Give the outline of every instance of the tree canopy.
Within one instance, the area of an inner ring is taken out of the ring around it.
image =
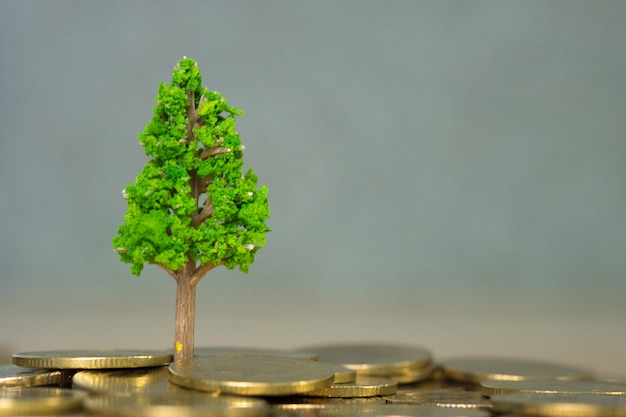
[[[265,233],[270,231],[265,222],[269,215],[266,186],[257,187],[257,177],[251,169],[243,173],[243,146],[235,129],[235,117],[244,114],[241,110],[229,105],[219,92],[202,87],[202,78],[196,61],[184,57],[173,70],[172,82],[159,84],[153,118],[138,138],[147,155],[151,158],[137,177],[135,183],[127,186],[122,193],[128,204],[126,215],[113,240],[113,246],[118,253],[121,261],[131,264],[131,273],[139,275],[147,263],[160,266],[176,279],[179,272],[184,269],[200,278],[213,267],[223,265],[230,269],[238,267],[245,273],[254,260],[255,254],[265,243]]]

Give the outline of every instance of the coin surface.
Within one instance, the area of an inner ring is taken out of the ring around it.
[[[473,409],[435,407],[416,405],[394,404],[374,404],[367,406],[357,406],[333,404],[334,405],[315,410],[315,416],[322,417],[354,416],[365,417],[459,417],[490,417],[489,412],[483,410]]]
[[[334,373],[332,369],[324,364],[313,361],[275,356],[259,355],[233,354],[231,355],[215,355],[191,358],[186,360],[174,362],[169,366],[169,378],[171,382],[189,388],[205,391],[217,391],[227,394],[267,396],[288,395],[299,394],[328,387],[334,381]]]
[[[327,388],[322,389],[309,392],[303,395],[311,396],[324,397],[352,398],[390,395],[396,393],[398,387],[396,381],[387,378],[373,377],[358,375],[354,382],[334,384]]]
[[[332,407],[350,406],[352,410],[365,409],[375,404],[382,405],[387,404],[382,396],[370,397],[339,398],[335,397],[318,397],[299,395],[297,396],[273,397],[267,399],[273,409],[290,410],[294,411],[299,410],[304,411]]]
[[[196,347],[194,350],[194,356],[205,356],[219,354],[252,354],[257,355],[278,356],[317,361],[318,357],[315,353],[302,351],[289,350],[256,348],[238,347]]]
[[[323,400],[315,397],[305,397],[317,402],[300,402],[273,404],[271,415],[278,417],[286,416],[339,417],[351,417],[362,416],[372,417],[376,416],[389,417],[490,417],[489,413],[483,410],[471,409],[435,407],[418,405],[396,404],[386,404],[378,397],[357,398],[351,399],[328,398]]]
[[[409,370],[421,369],[431,365],[432,359],[430,352],[424,348],[400,345],[372,343],[368,344],[341,344],[310,346],[302,348],[303,350],[312,352],[318,355],[320,361],[325,362],[339,363],[351,369],[355,369],[357,373],[380,376],[384,376],[391,373],[399,373]]]
[[[572,417],[622,417],[626,416],[626,397],[615,395],[591,394],[557,394],[535,393],[509,393],[493,395],[491,399],[493,413],[507,413],[549,417],[553,416]]]
[[[12,358],[14,365],[28,368],[47,369],[102,369],[125,368],[151,367],[169,364],[172,360],[172,354],[163,351],[141,350],[60,350],[56,351],[26,352],[14,354]]]
[[[193,391],[185,390],[185,391],[157,394],[129,396],[95,396],[85,399],[85,407],[93,412],[124,417],[248,417],[264,417],[269,414],[270,408],[266,402],[260,399],[230,396],[213,396]]]
[[[510,358],[482,357],[476,356],[451,359],[441,362],[441,367],[445,377],[456,381],[475,384],[479,384],[485,380],[520,380],[543,379],[568,380],[588,380],[592,378],[591,374],[585,370],[578,369],[545,362]]]
[[[146,368],[137,368],[113,370],[86,370],[77,372],[72,378],[72,382],[75,387],[85,390],[100,393],[128,396],[139,394],[150,394],[165,393],[185,389],[168,381],[169,374],[167,365],[158,367]]]
[[[550,393],[573,394],[594,394],[617,395],[626,395],[626,384],[601,381],[571,381],[549,380],[533,380],[511,381],[487,380],[481,382],[481,394],[487,397],[498,394],[518,392],[533,393]]]
[[[26,387],[48,385],[58,385],[68,383],[71,379],[72,373],[65,370],[34,369],[19,367],[14,365],[0,367],[0,387]]]
[[[28,388],[4,388],[0,389],[0,415],[33,415],[58,414],[78,410],[82,408],[82,404],[85,394],[79,391],[65,388],[37,387],[30,387]]]
[[[433,373],[436,368],[431,365],[420,368],[406,368],[397,372],[389,372],[381,374],[385,377],[396,380],[399,384],[408,384],[425,380],[429,378]],[[375,376],[379,375],[375,372],[371,372],[366,374]]]
[[[426,390],[404,391],[385,397],[387,403],[394,404],[411,404],[427,406],[460,408],[472,408],[487,409],[492,407],[490,401],[483,397],[480,392],[474,391],[464,391],[456,389],[436,389],[432,390]]]
[[[447,389],[467,390],[467,384],[444,378],[443,374],[440,368],[436,367],[429,375],[426,379],[417,381],[417,382],[409,384],[403,384],[399,391],[414,390],[424,390]]]
[[[324,364],[328,366],[333,370],[335,374],[333,384],[347,383],[354,382],[356,379],[357,375],[355,370],[351,369],[339,364],[323,362]]]

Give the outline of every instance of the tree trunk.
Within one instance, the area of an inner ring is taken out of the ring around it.
[[[191,283],[188,275],[177,280],[176,310],[175,321],[174,360],[181,360],[193,357],[194,347],[194,331],[195,311],[196,283]]]

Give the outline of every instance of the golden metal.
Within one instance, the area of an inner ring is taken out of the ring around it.
[[[399,392],[395,395],[385,397],[386,401],[391,404],[410,404],[426,406],[461,408],[470,408],[487,409],[491,408],[491,404],[489,400],[481,396],[480,392],[474,391],[464,391],[456,389],[436,389],[434,390],[425,390],[405,391]]]
[[[479,384],[485,380],[529,380],[536,379],[571,380],[587,380],[592,379],[592,375],[587,371],[539,361],[492,357],[482,357],[478,356],[452,359],[442,362],[441,367],[445,377],[461,382]]]
[[[427,366],[420,368],[408,368],[396,371],[398,372],[380,374],[376,372],[368,372],[358,371],[359,375],[370,376],[375,376],[389,378],[394,380],[400,384],[408,384],[417,382],[425,380],[431,377],[435,368],[434,366]]]
[[[151,367],[169,364],[172,360],[172,354],[163,351],[143,350],[69,350],[67,351],[53,351],[27,352],[14,354],[12,358],[14,365],[30,368],[45,369],[102,369]]]
[[[0,389],[0,416],[33,415],[58,414],[75,411],[82,408],[82,404],[85,394],[75,390],[63,388],[39,387],[31,387],[29,388],[4,388]]]
[[[328,363],[324,362],[324,364],[328,366],[332,369],[335,374],[333,384],[348,383],[353,382],[357,379],[357,374],[355,370],[351,369],[339,364],[332,363]]]
[[[358,374],[382,376],[395,373],[401,373],[407,370],[414,370],[429,367],[432,361],[431,353],[425,348],[390,344],[372,344],[342,344],[311,346],[305,347],[303,349],[317,354],[320,361],[326,362],[339,363],[351,369],[356,370]]]
[[[26,387],[48,385],[58,385],[68,383],[71,379],[72,373],[65,370],[57,370],[37,369],[25,368],[12,365],[0,367],[0,387]]]
[[[435,367],[435,369],[424,379],[408,384],[404,383],[402,387],[399,387],[399,392],[405,391],[416,390],[454,389],[459,390],[467,390],[467,384],[465,384],[447,379],[443,377],[443,373],[439,367]]]
[[[423,406],[400,404],[386,404],[378,397],[367,397],[350,399],[332,398],[319,399],[315,402],[308,403],[303,401],[299,402],[272,404],[272,416],[280,417],[299,416],[332,417],[408,417],[490,417],[489,413],[483,410]],[[316,397],[307,397],[313,401]]]
[[[346,405],[334,404],[315,411],[315,417],[322,417],[356,416],[363,417],[489,417],[490,413],[484,410],[424,406],[400,404],[373,404],[364,406],[362,405]]]
[[[549,380],[533,380],[511,381],[487,380],[481,382],[481,394],[487,397],[498,394],[519,392],[530,393],[550,393],[573,394],[594,394],[617,395],[626,396],[626,384],[602,381],[571,381]]]
[[[359,375],[354,382],[334,384],[327,388],[322,389],[309,392],[303,395],[321,397],[352,398],[365,397],[370,397],[387,395],[391,395],[397,392],[398,386],[397,382],[391,379],[374,377],[362,376]]]
[[[626,417],[626,397],[615,395],[591,394],[557,394],[535,393],[509,393],[493,395],[491,399],[494,413],[518,414],[549,417]]]
[[[79,371],[73,376],[72,381],[74,386],[81,389],[93,392],[127,396],[139,394],[149,394],[166,393],[185,389],[177,385],[170,383],[168,378],[169,374],[167,365],[158,367],[111,370],[95,370]]]
[[[169,393],[128,396],[92,396],[85,400],[85,406],[89,411],[122,417],[266,417],[270,411],[270,407],[264,400],[260,399],[230,396],[212,396],[208,394],[195,391],[185,390]]]
[[[315,353],[309,352],[290,350],[272,349],[237,347],[196,347],[194,350],[194,356],[205,356],[219,354],[247,354],[262,355],[288,357],[299,359],[305,359],[317,361],[318,357]]]
[[[169,378],[171,382],[189,388],[205,391],[219,391],[226,394],[268,396],[300,394],[330,386],[334,379],[334,372],[330,367],[314,361],[274,356],[259,355],[233,354],[231,355],[214,355],[173,362],[169,367]]]
[[[469,357],[446,360],[435,367],[428,351],[413,347],[381,344],[351,345],[343,344],[296,351],[249,348],[229,348],[211,347],[196,349],[197,357],[174,363],[168,351],[58,351],[21,353],[13,355],[14,366],[0,367],[0,415],[70,413],[77,417],[87,412],[81,404],[89,404],[89,411],[125,416],[179,417],[196,416],[252,417],[310,412],[317,417],[337,417],[347,415],[372,416],[489,416],[488,410],[496,414],[583,417],[615,416],[626,417],[626,382],[592,380],[589,372],[546,362],[492,357]],[[67,383],[72,374],[74,390],[56,389],[34,396],[37,388],[1,388],[8,385],[18,386]],[[268,397],[260,404],[245,405],[248,398],[237,397],[245,403],[221,405],[212,399],[230,397],[224,394]],[[327,361],[333,354],[351,356],[339,366]],[[492,396],[491,400],[481,397],[476,385],[480,383],[483,396]],[[84,390],[104,395],[95,395],[86,399]],[[387,377],[384,383],[375,381],[376,377]],[[74,405],[67,403],[68,390]]]
[[[363,409],[371,406],[375,404],[382,405],[387,404],[382,396],[368,397],[345,398],[323,397],[318,397],[301,395],[299,396],[273,397],[271,400],[271,405],[273,409],[290,410],[299,410],[303,411],[319,409],[337,406],[349,406]]]

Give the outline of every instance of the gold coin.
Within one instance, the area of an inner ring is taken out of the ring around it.
[[[363,417],[490,417],[489,413],[484,410],[436,407],[401,404],[386,404],[377,397],[347,399],[331,398],[312,403],[300,402],[273,404],[271,415],[279,417],[294,417],[303,416],[326,417],[352,417],[356,416]]]
[[[359,374],[377,376],[386,376],[390,374],[397,373],[430,367],[432,360],[430,352],[420,347],[384,344],[336,344],[304,347],[304,350],[313,352],[318,355],[320,361],[327,362],[339,363],[351,369],[355,369]]]
[[[74,387],[94,392],[121,395],[126,395],[166,393],[173,391],[185,389],[169,382],[169,374],[167,365],[159,367],[145,368],[137,368],[114,370],[93,370],[79,371],[73,376],[72,380]]]
[[[333,384],[347,383],[354,382],[357,376],[355,370],[351,369],[339,364],[332,363],[328,363],[324,362],[324,364],[328,366],[332,369],[335,374]]]
[[[394,404],[410,404],[440,407],[465,408],[477,408],[486,409],[491,407],[491,403],[488,400],[481,396],[480,392],[474,391],[463,391],[456,389],[434,389],[436,390],[410,391],[399,392],[395,395],[385,397],[387,403]]]
[[[0,387],[26,387],[46,385],[58,385],[68,383],[71,379],[72,373],[64,370],[33,369],[20,367],[13,365],[9,365],[0,368]]]
[[[420,380],[410,384],[403,384],[398,391],[413,390],[423,390],[446,389],[451,389],[464,390],[467,388],[466,384],[461,383],[444,378],[440,368],[436,367],[426,379]]]
[[[490,413],[484,410],[456,408],[434,407],[417,405],[395,404],[373,404],[365,406],[357,405],[343,405],[335,404],[316,410],[315,417],[337,417],[341,416],[378,417],[489,417]]]
[[[309,352],[289,350],[255,348],[239,347],[196,347],[194,350],[194,356],[205,356],[219,354],[250,354],[257,355],[278,356],[317,361],[318,357],[315,353]]]
[[[481,382],[482,394],[487,397],[498,394],[518,392],[533,393],[550,393],[573,394],[595,394],[618,395],[626,395],[626,384],[601,381],[571,381],[549,380],[533,380],[511,381],[487,380]]]
[[[13,364],[22,367],[44,369],[103,369],[126,368],[151,367],[165,365],[172,361],[172,354],[161,351],[141,350],[112,350],[108,351],[94,350],[78,350],[74,351],[51,351],[18,353],[13,355]]]
[[[518,380],[545,379],[568,380],[587,380],[592,378],[591,374],[584,370],[562,366],[545,362],[504,358],[482,357],[462,357],[441,362],[441,366],[445,377],[456,381],[475,384],[479,384],[485,380]]]
[[[58,414],[78,410],[82,408],[82,404],[85,394],[74,390],[63,388],[37,387],[29,388],[4,388],[0,389],[0,415],[13,415]]]
[[[260,399],[230,396],[213,396],[195,391],[184,390],[176,392],[125,397],[121,396],[95,396],[85,399],[85,406],[89,411],[124,417],[255,417],[264,417],[269,414],[270,408],[266,402]]]
[[[360,373],[363,375],[380,376],[389,378],[394,380],[400,384],[408,384],[418,382],[427,379],[432,375],[435,368],[434,366],[428,366],[424,367],[415,369],[409,368],[396,372],[390,373],[385,373],[381,375],[375,372],[371,373]]]
[[[319,390],[312,391],[304,394],[308,396],[348,398],[357,397],[370,397],[388,395],[393,394],[397,392],[397,382],[393,380],[385,378],[362,376],[356,376],[355,382],[336,384],[331,385],[330,387]]]
[[[293,410],[302,410],[302,411],[319,409],[331,406],[339,406],[348,405],[354,408],[359,407],[364,408],[374,404],[386,404],[382,396],[368,397],[341,398],[325,397],[318,397],[299,395],[301,396],[272,397],[270,401],[272,409]]]
[[[512,413],[548,417],[552,416],[573,417],[622,417],[626,416],[626,397],[615,395],[591,394],[557,394],[535,393],[508,393],[491,396],[491,401],[493,405],[492,411],[497,414],[502,413]]]
[[[231,354],[233,355],[215,355],[193,358],[172,363],[169,367],[169,378],[171,382],[189,388],[205,391],[219,391],[226,394],[268,396],[300,394],[330,386],[334,379],[334,372],[329,366],[313,361],[275,356],[259,355]]]

